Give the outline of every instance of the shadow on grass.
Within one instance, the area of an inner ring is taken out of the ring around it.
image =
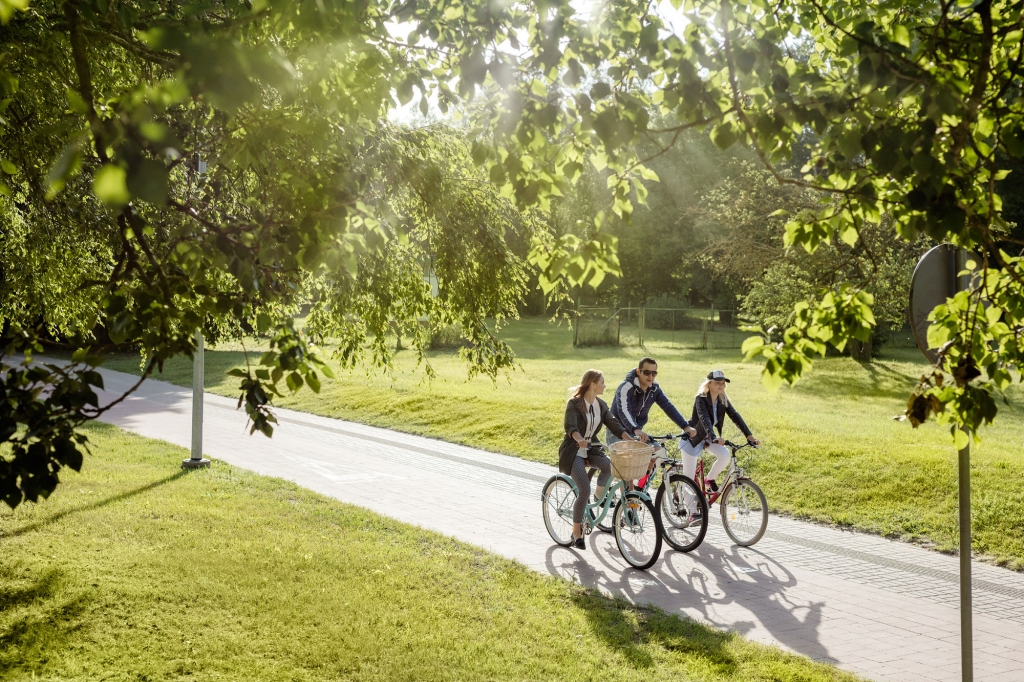
[[[858,395],[876,398],[883,398],[905,402],[919,377],[916,371],[905,371],[895,368],[888,363],[875,360],[870,363],[856,363],[856,369],[851,368],[843,373],[822,371],[811,375],[813,380],[798,383],[792,390],[809,395],[821,397],[850,396]]]
[[[27,587],[0,587],[0,615],[20,607],[31,607],[26,615],[15,619],[0,630],[0,679],[6,679],[6,674],[16,670],[36,670],[43,667],[53,651],[67,646],[71,636],[83,626],[80,618],[85,612],[89,599],[84,593],[67,599],[57,599],[60,585],[64,582],[64,575],[59,569],[50,569]]]
[[[54,593],[57,587],[61,582],[63,575],[58,569],[50,569],[44,573],[29,586],[24,588],[12,587],[0,587],[0,614],[21,606],[27,605],[38,600],[50,598]],[[20,580],[23,576],[8,567],[0,567],[0,579],[6,582]]]
[[[592,632],[636,668],[651,669],[657,664],[647,649],[660,648],[689,657],[699,658],[717,673],[728,676],[734,673],[738,664],[726,647],[735,635],[718,631],[690,620],[685,620],[652,606],[631,604],[625,600],[606,597],[588,589],[575,591],[573,603],[584,612],[590,623]]]
[[[727,647],[735,635],[664,611],[656,606],[632,603],[624,598],[607,596],[594,589],[598,584],[614,591],[628,591],[629,579],[647,577],[647,573],[630,568],[620,575],[620,581],[607,582],[604,575],[572,550],[563,550],[572,553],[557,560],[554,555],[561,548],[553,547],[546,552],[546,562],[551,573],[570,580],[581,587],[573,591],[572,600],[588,619],[593,635],[600,638],[612,650],[620,654],[635,668],[652,669],[657,665],[649,650],[658,648],[699,659],[719,674],[727,676],[735,672],[739,664]],[[601,552],[594,552],[595,556],[601,558]]]
[[[0,529],[0,541],[6,538],[17,537],[50,525],[70,515],[98,509],[117,502],[131,498],[148,491],[172,482],[188,474],[190,470],[184,469],[162,479],[116,495],[91,503],[77,506],[54,514],[44,519],[25,525],[6,534]]]

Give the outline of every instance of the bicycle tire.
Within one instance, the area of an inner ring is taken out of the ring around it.
[[[762,538],[767,528],[768,516],[768,508],[766,498],[759,486],[749,479],[740,479],[730,483],[722,493],[720,504],[721,517],[725,531],[735,544],[746,547],[752,546]]]
[[[634,491],[627,491],[616,508],[613,517],[614,536],[619,550],[626,562],[635,568],[645,570],[654,564],[660,555],[663,533],[657,513],[649,500]]]
[[[570,545],[572,541],[572,514],[577,495],[571,480],[566,475],[558,474],[550,478],[545,484],[542,490],[542,514],[545,526],[549,534],[556,544],[564,547]]]
[[[706,498],[691,478],[679,473],[672,473],[659,487],[654,506],[658,512],[665,542],[677,551],[688,552],[697,548],[706,536],[709,520],[709,510]],[[694,525],[695,512],[699,512],[699,521]]]

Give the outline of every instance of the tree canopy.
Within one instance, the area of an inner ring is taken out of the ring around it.
[[[242,377],[243,401],[256,429],[271,432],[270,395],[307,384],[315,388],[326,369],[306,335],[293,329],[288,312],[299,292],[322,291],[320,323],[345,331],[352,351],[389,321],[410,324],[425,301],[411,270],[389,271],[388,250],[406,249],[435,273],[445,294],[437,306],[471,336],[470,360],[493,375],[514,360],[482,320],[512,313],[510,302],[522,293],[524,264],[510,256],[503,229],[524,230],[534,245],[529,257],[547,291],[562,283],[597,283],[616,268],[614,238],[604,226],[609,213],[626,220],[657,176],[647,165],[690,129],[708,130],[719,148],[745,144],[779,183],[826,192],[829,201],[789,216],[786,244],[809,250],[838,239],[855,248],[870,225],[912,240],[918,233],[982,252],[984,273],[976,287],[937,309],[930,338],[941,353],[911,401],[907,414],[915,424],[936,417],[973,432],[996,415],[993,394],[1005,388],[1021,365],[1024,281],[995,185],[1024,153],[1024,99],[1021,95],[1022,6],[1011,2],[819,2],[815,0],[687,0],[676,5],[685,19],[673,33],[649,2],[610,0],[581,9],[565,1],[202,0],[187,5],[169,0],[0,0],[0,83],[2,312],[11,342],[3,354],[0,429],[11,453],[0,458],[0,495],[11,506],[52,492],[62,466],[80,467],[84,438],[76,427],[99,414],[96,367],[109,343],[140,347],[151,370],[173,355],[192,352],[195,327],[215,337],[245,323],[271,335],[262,370]],[[826,348],[869,337],[874,321],[866,282],[846,282],[799,304],[780,342],[759,336],[746,343],[747,357],[764,359],[767,384],[794,383]],[[582,175],[587,164],[608,174],[608,201],[584,237],[552,234],[535,217]],[[388,125],[388,110],[418,98],[419,105],[459,113],[475,169],[460,163],[448,137],[415,138]],[[74,362],[60,366],[31,365],[16,354],[37,349],[41,322],[75,345]],[[778,169],[806,150],[807,133],[814,133],[807,163],[793,176]],[[438,177],[430,168],[456,166],[463,181]]]

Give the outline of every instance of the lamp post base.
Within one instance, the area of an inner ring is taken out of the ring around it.
[[[193,469],[206,468],[210,467],[210,460],[206,458],[197,459],[193,459],[183,459],[181,467],[187,469]]]

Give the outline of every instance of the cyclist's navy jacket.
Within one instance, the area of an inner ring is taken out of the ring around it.
[[[640,387],[637,370],[633,369],[627,375],[616,391],[611,407],[611,413],[628,431],[642,430],[648,420],[651,406],[657,404],[674,423],[681,428],[688,427],[688,423],[663,392],[657,382],[653,382],[645,393]]]

